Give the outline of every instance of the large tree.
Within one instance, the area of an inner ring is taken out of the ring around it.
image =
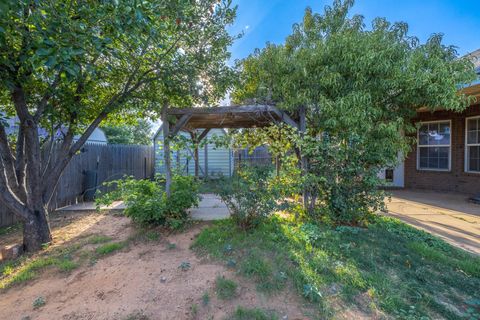
[[[411,121],[418,108],[427,108],[432,111],[438,108],[460,111],[468,106],[467,98],[458,92],[458,85],[469,82],[474,76],[472,63],[458,57],[455,47],[442,44],[442,35],[434,34],[424,44],[408,33],[408,26],[404,23],[390,23],[382,18],[376,18],[368,28],[362,16],[348,14],[354,2],[350,0],[341,1],[335,0],[332,6],[327,6],[323,14],[316,14],[307,8],[302,22],[294,25],[292,33],[282,45],[268,44],[241,62],[241,82],[233,94],[238,103],[248,98],[273,104],[296,115],[301,115],[305,109],[307,133],[298,140],[298,147],[304,160],[304,183],[307,205],[312,212],[318,204],[324,204],[335,219],[350,223],[357,223],[372,209],[381,205],[383,198],[377,191],[378,184],[377,173],[381,168],[396,165],[398,153],[405,155],[412,140],[409,134],[415,129]]]
[[[67,1],[45,0],[6,0],[0,6],[0,105],[3,119],[0,123],[0,202],[23,220],[24,230],[24,246],[27,251],[39,250],[42,244],[51,240],[47,209],[62,172],[96,127],[107,118],[151,116],[170,105],[184,105],[209,101],[218,98],[226,88],[231,71],[225,64],[229,56],[227,49],[233,39],[225,29],[235,18],[235,10],[228,0],[176,0],[123,1],[111,0],[77,0]],[[7,129],[11,118],[18,122],[18,130]],[[73,142],[76,135],[80,138]]]

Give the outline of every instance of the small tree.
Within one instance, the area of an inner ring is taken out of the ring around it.
[[[107,138],[108,143],[115,144],[129,144],[150,145],[152,142],[152,126],[148,120],[140,119],[133,124],[128,123],[124,124],[112,124],[102,125],[101,128],[104,132]]]
[[[1,2],[0,11],[0,102],[2,117],[18,121],[18,130],[11,132],[14,137],[8,137],[7,121],[0,122],[0,201],[24,222],[24,246],[27,251],[39,250],[42,244],[51,240],[47,210],[62,172],[93,131],[106,118],[153,116],[170,105],[178,106],[218,99],[226,89],[231,72],[225,63],[229,56],[227,49],[233,39],[225,29],[235,18],[235,9],[230,8],[230,0],[170,1],[166,0],[148,1],[58,1],[9,0]],[[54,153],[52,145],[58,142],[60,147]]]
[[[408,36],[408,26],[404,23],[391,23],[380,17],[373,21],[371,28],[367,28],[361,15],[349,18],[349,10],[353,5],[353,0],[335,1],[332,7],[326,7],[323,14],[316,14],[307,9],[302,23],[294,25],[293,32],[283,45],[268,45],[241,62],[241,82],[234,94],[234,99],[238,102],[249,99],[275,104],[297,116],[302,108],[306,110],[306,131],[297,144],[304,162],[306,206],[313,211],[319,202],[326,204],[334,218],[349,223],[358,223],[369,209],[379,207],[383,200],[376,191],[379,181],[376,174],[380,168],[396,165],[398,153],[406,154],[411,141],[408,135],[415,129],[411,121],[418,108],[425,107],[432,111],[440,107],[461,112],[469,104],[464,95],[457,93],[457,85],[474,79],[473,65],[465,59],[459,59],[454,47],[442,45],[442,35],[434,35],[423,45],[416,37]]]

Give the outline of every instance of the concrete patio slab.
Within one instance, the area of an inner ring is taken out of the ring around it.
[[[451,244],[473,253],[480,254],[480,205],[478,205],[468,202],[468,196],[460,194],[448,194],[435,192],[416,190],[395,190],[390,201],[386,201],[388,210],[387,215],[393,216],[415,227],[425,230],[442,238]]]
[[[225,219],[229,217],[229,211],[225,205],[218,196],[211,194],[201,194],[202,199],[199,204],[198,208],[193,208],[189,210],[194,220],[208,221]],[[55,211],[59,212],[70,213],[74,212],[91,211],[96,210],[95,202],[84,202],[60,208]],[[122,211],[126,208],[122,201],[117,201],[112,204],[113,205],[100,207],[101,210]]]

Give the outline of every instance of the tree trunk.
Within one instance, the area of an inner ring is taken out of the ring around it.
[[[52,241],[51,233],[50,228],[47,217],[47,213],[46,208],[42,207],[38,210],[32,210],[27,220],[23,222],[24,231],[23,234],[23,240],[24,250],[28,252],[33,252],[42,249],[42,245],[43,245]]]

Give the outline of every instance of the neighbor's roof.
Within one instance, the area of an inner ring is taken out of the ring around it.
[[[475,71],[478,73],[476,74],[480,74],[480,48],[464,56],[468,58],[472,61],[473,65],[474,63]]]

